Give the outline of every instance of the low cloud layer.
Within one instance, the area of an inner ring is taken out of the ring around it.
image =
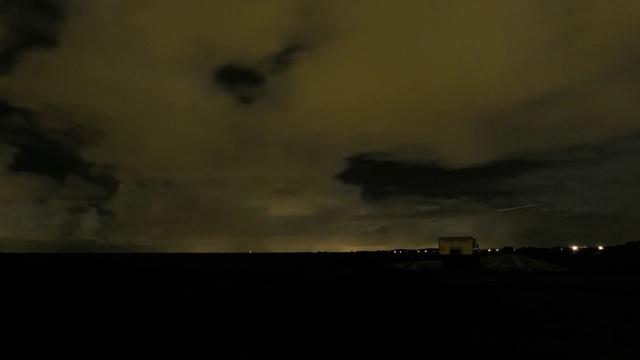
[[[380,1],[313,1],[295,0],[225,2],[154,0],[0,1],[0,159],[3,165],[1,249],[149,249],[163,251],[278,251],[345,250],[435,246],[438,236],[469,233],[485,245],[532,245],[574,242],[621,242],[637,239],[638,229],[632,219],[639,197],[630,184],[638,179],[637,151],[640,82],[638,42],[640,3],[630,0],[617,1],[615,6],[594,0],[566,3],[494,0],[473,4],[463,0],[389,3]],[[531,203],[537,207],[497,213],[495,209]]]
[[[249,105],[261,96],[265,96],[268,88],[268,82],[272,76],[276,76],[291,67],[294,61],[295,55],[303,49],[303,45],[295,44],[284,47],[284,49],[256,64],[252,67],[246,65],[233,63],[225,64],[215,69],[213,80],[216,85],[220,87],[236,100],[240,105]]]
[[[9,73],[28,52],[37,49],[50,49],[58,46],[59,29],[65,18],[64,7],[64,0],[3,0],[0,3],[0,75]]]

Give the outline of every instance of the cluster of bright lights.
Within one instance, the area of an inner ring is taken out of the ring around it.
[[[577,252],[579,249],[579,247],[575,245],[574,245],[570,247],[571,250],[575,252]],[[597,246],[597,249],[600,251],[604,250],[604,247],[602,246]],[[562,251],[562,248],[561,249]]]

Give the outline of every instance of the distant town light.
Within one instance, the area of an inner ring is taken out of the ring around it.
[[[488,252],[491,252],[491,249],[488,249]]]
[[[602,250],[605,248],[602,246],[598,246],[598,250]]]
[[[499,251],[499,249],[496,249],[496,251]]]
[[[573,251],[577,251],[578,250],[578,246],[572,246],[571,248]]]

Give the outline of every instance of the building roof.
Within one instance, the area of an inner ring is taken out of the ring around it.
[[[475,241],[476,239],[472,237],[467,236],[465,237],[440,237],[439,240],[473,240]]]

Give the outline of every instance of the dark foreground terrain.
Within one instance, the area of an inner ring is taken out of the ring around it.
[[[14,335],[29,337],[38,332],[46,337],[61,336],[70,348],[89,343],[94,351],[121,354],[128,346],[143,347],[149,354],[173,350],[183,355],[192,350],[213,359],[269,358],[322,359],[420,358],[439,359],[492,358],[529,359],[640,359],[640,257],[636,252],[614,251],[591,254],[574,254],[533,249],[497,255],[482,254],[476,267],[445,267],[437,254],[373,252],[365,253],[168,254],[0,254],[0,269],[3,281],[4,324]]]

